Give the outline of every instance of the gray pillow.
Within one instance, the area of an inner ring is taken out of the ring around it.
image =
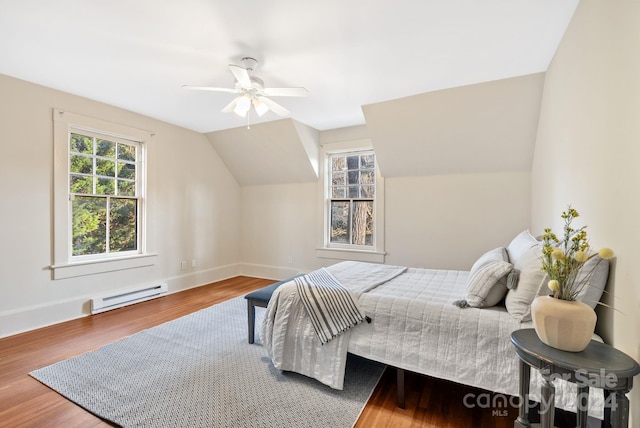
[[[587,279],[587,275],[591,275],[586,284],[579,293],[576,300],[582,301],[593,308],[597,305],[601,298],[608,279],[609,267],[609,260],[600,258],[602,257],[596,255],[583,264],[575,280],[579,283]]]
[[[513,268],[513,265],[507,261],[508,258],[505,247],[499,247],[483,254],[474,264],[471,269],[467,282],[467,286],[465,300],[455,303],[461,307],[475,307],[479,308],[495,306],[507,294],[506,277]]]

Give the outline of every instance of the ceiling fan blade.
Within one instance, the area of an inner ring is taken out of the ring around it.
[[[222,88],[214,87],[200,86],[182,85],[182,88],[192,90],[217,91],[215,92],[241,93],[237,89],[231,88]]]
[[[308,90],[303,87],[294,87],[290,88],[264,88],[264,94],[268,96],[280,96],[299,97],[303,97],[309,94]]]
[[[258,101],[259,100],[267,106],[272,111],[277,114],[281,116],[285,116],[290,114],[289,110],[288,110],[270,99],[262,96],[257,97]]]
[[[236,65],[230,64],[229,68],[232,73],[241,87],[248,89],[253,87],[248,71],[244,68]]]

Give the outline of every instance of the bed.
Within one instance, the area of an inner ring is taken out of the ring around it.
[[[539,242],[526,231],[517,236],[507,247],[490,250],[479,258],[469,271],[408,268],[349,261],[329,266],[325,271],[351,292],[371,322],[361,322],[323,344],[319,340],[300,297],[295,281],[286,282],[275,291],[268,306],[261,333],[262,341],[275,365],[280,370],[293,371],[312,377],[333,388],[341,389],[347,352],[398,368],[511,396],[518,396],[518,361],[509,334],[518,329],[532,327],[529,307],[533,298],[546,292],[546,278],[539,266]],[[608,273],[608,264],[600,263],[590,281],[597,282],[601,292],[586,287],[581,299],[594,307],[601,295]],[[557,379],[556,407],[572,411],[576,408],[575,385]],[[604,398],[600,390],[592,388],[590,392],[589,414],[602,420]],[[541,378],[536,371],[532,371],[531,398],[539,402]]]

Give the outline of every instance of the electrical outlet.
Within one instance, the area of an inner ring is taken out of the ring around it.
[[[187,261],[182,261],[181,264],[181,270],[186,270],[187,268]]]
[[[191,262],[191,267],[194,268],[197,266],[197,261],[196,259],[192,259]]]
[[[294,263],[293,262],[293,256],[289,255],[287,259],[287,263],[290,264]]]

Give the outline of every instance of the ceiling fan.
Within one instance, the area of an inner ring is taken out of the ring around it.
[[[302,97],[308,95],[308,91],[302,87],[280,88],[265,88],[263,80],[250,74],[258,64],[257,60],[251,57],[245,57],[241,59],[244,66],[230,64],[229,68],[236,80],[234,88],[225,88],[202,86],[183,85],[182,87],[186,89],[233,93],[240,94],[221,110],[225,113],[233,112],[242,117],[246,117],[252,105],[259,116],[262,116],[270,110],[281,116],[285,116],[291,113],[287,109],[267,97],[287,96],[292,97]]]

